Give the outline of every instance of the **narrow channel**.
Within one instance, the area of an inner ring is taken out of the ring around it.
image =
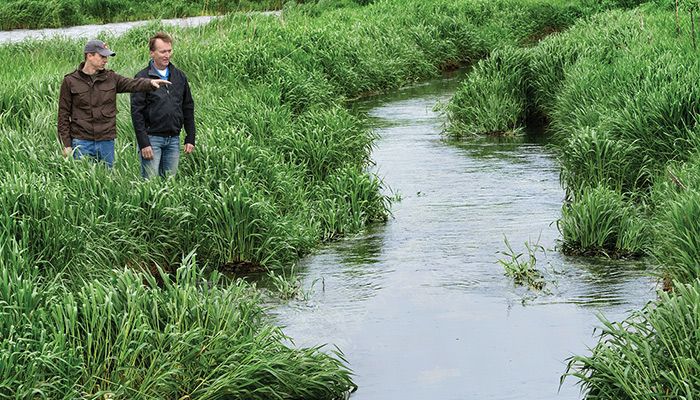
[[[565,360],[574,354],[584,354],[597,340],[593,329],[600,326],[597,313],[618,321],[656,296],[656,284],[644,264],[566,257],[554,249],[559,235],[555,222],[559,217],[563,196],[556,161],[539,136],[514,141],[474,140],[448,144],[441,132],[446,121],[433,107],[449,100],[460,80],[459,74],[366,100],[355,106],[370,117],[380,138],[373,154],[376,170],[390,190],[402,198],[392,206],[393,217],[384,225],[373,227],[363,234],[328,245],[300,262],[299,270],[307,298],[276,306],[271,313],[298,347],[327,343],[327,349],[340,348],[354,372],[359,389],[350,397],[357,400],[422,399],[581,399],[581,394],[571,378],[559,389],[559,380],[565,369]],[[516,287],[497,262],[505,249],[504,234],[516,252],[525,250],[524,242],[538,242],[548,251],[537,254],[537,268],[545,271],[547,294]]]

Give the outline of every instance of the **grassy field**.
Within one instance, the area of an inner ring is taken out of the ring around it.
[[[628,399],[691,398],[700,393],[698,340],[700,325],[697,321],[700,243],[700,198],[698,152],[700,148],[700,107],[698,41],[696,3],[680,2],[677,16],[672,2],[655,2],[627,11],[608,11],[580,21],[566,32],[548,37],[535,47],[505,47],[479,63],[446,111],[453,122],[449,132],[454,135],[517,133],[532,121],[545,121],[553,134],[553,148],[557,151],[567,197],[559,223],[564,251],[576,254],[604,254],[610,256],[650,256],[660,267],[660,273],[674,290],[620,324],[605,321],[601,339],[590,355],[573,357],[568,372],[580,380],[587,399]]]
[[[477,60],[502,45],[532,44],[546,32],[564,29],[593,7],[540,1],[430,1],[404,0],[366,5],[330,3],[286,7],[283,18],[233,15],[202,27],[174,31],[175,64],[188,73],[196,103],[198,142],[194,155],[183,158],[177,179],[166,181],[141,181],[126,95],[119,96],[117,159],[113,172],[99,165],[62,158],[55,131],[58,89],[63,75],[72,71],[81,60],[83,43],[66,39],[1,46],[0,91],[0,326],[0,398],[222,398],[261,399],[280,398],[333,399],[352,386],[352,377],[341,353],[285,347],[283,334],[265,319],[254,288],[241,281],[225,282],[215,270],[287,267],[324,241],[361,230],[366,224],[386,220],[390,202],[380,193],[381,180],[366,171],[374,138],[363,116],[351,114],[345,106],[349,99],[398,87]],[[110,61],[111,68],[128,77],[147,64],[147,38],[162,27],[154,23],[116,38],[104,37],[119,55]]]

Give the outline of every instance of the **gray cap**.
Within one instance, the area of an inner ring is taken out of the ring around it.
[[[87,42],[84,48],[84,53],[98,53],[103,56],[115,56],[116,53],[109,49],[103,41],[94,39]]]

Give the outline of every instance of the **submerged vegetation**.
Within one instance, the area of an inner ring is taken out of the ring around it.
[[[531,241],[525,242],[525,251],[519,253],[514,250],[507,239],[508,238],[504,238],[504,242],[507,250],[500,252],[504,257],[497,261],[505,269],[505,274],[514,280],[515,284],[524,285],[531,289],[540,290],[544,289],[546,282],[541,272],[536,268],[537,262],[537,252],[545,253],[544,247],[539,244],[539,240],[533,244]]]
[[[695,20],[697,10],[695,2],[656,1],[644,4],[633,10],[612,10],[581,20],[567,31],[547,37],[534,47],[507,47],[480,62],[446,111],[452,122],[451,132],[456,135],[516,131],[532,120],[545,120],[553,134],[552,144],[561,163],[561,179],[568,196],[559,222],[564,251],[580,254],[604,254],[610,256],[650,256],[659,264],[670,291],[620,324],[603,320],[602,336],[590,355],[571,358],[567,375],[578,378],[587,399],[624,399],[695,398],[700,391],[700,359],[698,314],[700,278],[700,198],[698,153],[700,149],[700,65]]]

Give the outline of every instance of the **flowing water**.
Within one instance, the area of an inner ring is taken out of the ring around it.
[[[527,137],[516,141],[479,140],[448,144],[441,133],[446,120],[433,110],[434,104],[448,102],[459,81],[458,77],[416,86],[366,101],[357,106],[371,117],[381,137],[373,154],[376,171],[401,199],[392,206],[393,219],[358,236],[330,244],[302,261],[299,270],[307,298],[275,307],[272,315],[299,347],[323,343],[341,348],[353,370],[359,389],[350,398],[360,400],[419,399],[579,399],[579,390],[571,378],[558,390],[566,359],[574,354],[587,354],[587,347],[595,344],[594,328],[600,326],[597,312],[617,321],[655,297],[656,282],[641,264],[567,257],[553,250],[559,236],[555,221],[559,218],[563,195],[553,154],[540,142]],[[515,287],[497,261],[505,250],[504,235],[516,251],[523,251],[527,241],[541,244],[546,251],[537,253],[537,266],[547,277],[546,294]]]

